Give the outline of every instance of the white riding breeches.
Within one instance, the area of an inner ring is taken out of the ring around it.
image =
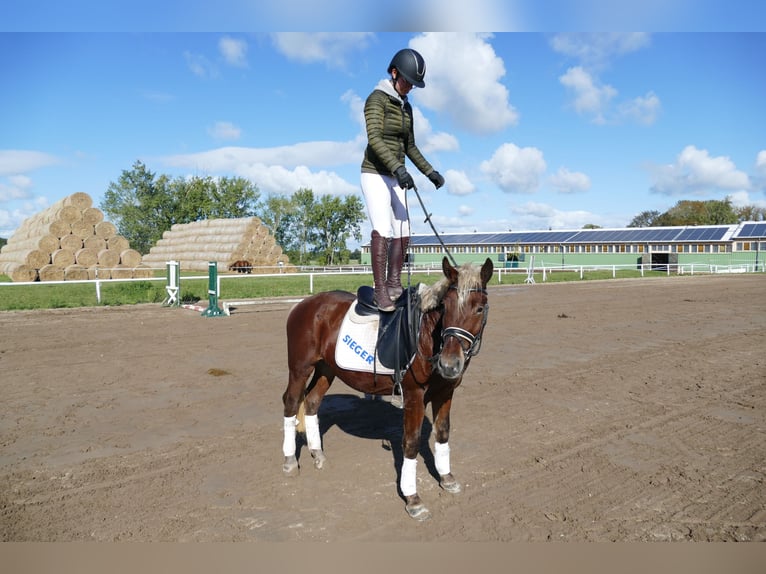
[[[406,192],[399,186],[395,177],[363,172],[361,176],[361,187],[364,196],[371,225],[373,230],[378,232],[382,237],[395,238],[409,236],[410,228],[406,200]]]

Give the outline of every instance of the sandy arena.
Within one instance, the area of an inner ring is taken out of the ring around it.
[[[465,489],[458,496],[442,491],[429,471],[430,448],[418,466],[418,490],[433,517],[422,524],[407,517],[396,483],[401,456],[401,412],[386,401],[369,401],[336,380],[319,413],[327,466],[315,471],[304,447],[300,477],[282,476],[282,394],[286,384],[285,320],[291,304],[280,302],[240,307],[229,317],[204,318],[193,310],[163,308],[158,305],[0,313],[0,373],[2,393],[0,432],[0,541],[440,541],[766,541],[766,275],[751,275],[679,277],[491,287],[489,319],[482,348],[457,391],[452,413],[452,470]]]

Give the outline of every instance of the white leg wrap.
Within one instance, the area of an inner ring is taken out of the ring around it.
[[[305,422],[307,443],[310,450],[321,450],[321,440],[318,419],[318,415],[305,415]]]
[[[435,447],[434,460],[436,469],[440,476],[446,475],[450,473],[450,449],[448,443],[443,443],[435,442]]]
[[[403,495],[408,496],[416,494],[417,490],[416,483],[416,479],[417,459],[404,458],[402,466],[400,482],[400,487]]]
[[[283,454],[287,457],[296,455],[296,429],[297,419],[296,415],[291,417],[284,417],[283,422],[284,433],[283,444]]]

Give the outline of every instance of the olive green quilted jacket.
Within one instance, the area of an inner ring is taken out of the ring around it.
[[[397,168],[405,163],[405,154],[420,172],[427,176],[435,169],[423,156],[414,141],[412,109],[408,101],[401,98],[388,80],[382,80],[365,101],[364,113],[368,143],[361,166],[362,172],[392,175]]]

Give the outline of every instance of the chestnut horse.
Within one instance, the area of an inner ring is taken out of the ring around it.
[[[431,403],[435,436],[434,460],[441,488],[456,494],[463,489],[451,472],[449,452],[450,410],[454,391],[459,385],[472,356],[478,352],[488,313],[487,285],[493,274],[493,263],[488,257],[481,267],[469,264],[454,268],[444,256],[442,267],[444,276],[430,287],[420,285],[419,300],[420,321],[415,355],[401,378],[401,391],[403,406],[403,459],[399,485],[409,516],[419,520],[429,519],[430,513],[416,492],[416,467],[426,406]],[[335,357],[338,335],[344,316],[356,299],[353,294],[342,291],[321,292],[305,299],[291,310],[286,323],[288,353],[289,381],[283,396],[284,411],[283,472],[290,476],[300,474],[296,452],[296,427],[306,434],[306,440],[315,468],[321,469],[326,460],[322,447],[317,414],[322,400],[336,376],[358,392],[374,395],[392,394],[396,383],[393,375],[348,370],[338,366]]]

